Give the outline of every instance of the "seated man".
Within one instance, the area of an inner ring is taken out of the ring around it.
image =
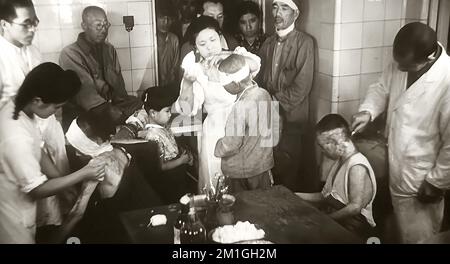
[[[76,42],[64,48],[61,53],[59,62],[62,68],[74,70],[80,78],[82,83],[82,88],[72,101],[63,107],[63,127],[65,132],[74,118],[80,113],[86,111],[90,111],[93,115],[104,116],[115,125],[121,124],[129,116],[142,106],[142,102],[136,98],[127,94],[116,50],[110,43],[105,42],[110,25],[104,10],[95,6],[89,6],[83,10],[81,27],[82,26],[84,32],[80,33]]]
[[[321,193],[295,193],[301,198],[315,204],[347,229],[366,239],[370,234],[375,224],[372,213],[372,204],[376,194],[376,182],[374,173],[371,166],[365,156],[358,151],[352,141],[348,124],[340,115],[334,114],[330,114],[321,119],[316,126],[316,134],[318,143],[324,155],[335,161],[328,174],[325,185]]]

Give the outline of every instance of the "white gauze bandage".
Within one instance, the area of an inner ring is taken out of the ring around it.
[[[294,10],[298,10],[298,6],[293,2],[295,1],[289,0],[275,0],[274,3],[277,2],[283,3],[289,6],[290,7]]]
[[[95,157],[105,152],[112,151],[113,149],[112,145],[108,141],[100,145],[88,138],[77,124],[77,119],[74,119],[65,135],[68,142],[76,149],[83,154],[88,156]]]
[[[234,73],[230,74],[222,72],[219,69],[219,80],[221,85],[224,86],[233,82],[238,83],[247,78],[250,74],[250,69],[248,65],[246,63],[240,70]]]

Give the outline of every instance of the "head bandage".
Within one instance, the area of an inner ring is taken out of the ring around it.
[[[88,156],[95,157],[105,152],[112,151],[113,149],[112,145],[106,142],[100,145],[88,138],[77,124],[77,119],[74,119],[71,124],[66,134],[67,141],[76,149],[83,154]]]
[[[295,1],[289,0],[274,0],[273,3],[274,3],[278,2],[283,3],[287,5],[293,9],[293,10],[297,10],[299,9],[297,5],[293,2]]]
[[[250,69],[248,65],[246,64],[238,71],[234,73],[230,74],[229,74],[222,72],[219,69],[219,81],[222,86],[229,84],[233,82],[238,83],[247,78],[250,74]]]

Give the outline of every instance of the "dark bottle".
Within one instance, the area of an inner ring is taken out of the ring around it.
[[[184,199],[184,197],[180,200],[181,206],[181,210],[179,213],[178,217],[175,222],[173,227],[174,233],[174,244],[180,244],[180,230],[183,224],[187,221],[189,210],[189,205],[191,197],[193,197],[193,194],[189,193],[184,196],[188,198],[189,199]]]
[[[202,244],[206,242],[206,230],[204,226],[198,217],[196,213],[194,202],[194,197],[191,195],[189,205],[189,211],[187,219],[181,227],[180,232],[180,238],[181,244]]]

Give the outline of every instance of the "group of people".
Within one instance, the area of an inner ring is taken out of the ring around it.
[[[216,187],[217,175],[226,175],[231,192],[269,188],[274,184],[281,184],[295,191],[299,197],[315,205],[349,230],[364,237],[370,236],[376,224],[372,212],[377,190],[376,176],[368,159],[357,150],[352,138],[383,112],[387,112],[386,129],[391,197],[401,242],[412,243],[421,241],[440,231],[443,218],[443,192],[450,187],[448,141],[450,59],[431,28],[421,23],[411,23],[404,26],[394,40],[393,61],[376,84],[371,85],[358,113],[354,115],[351,125],[338,114],[327,114],[315,126],[316,141],[324,155],[334,161],[327,175],[322,191],[317,193],[296,192],[301,162],[305,158],[303,145],[309,124],[309,96],[312,88],[314,67],[314,42],[311,36],[296,29],[295,25],[301,14],[300,0],[272,0],[275,33],[271,37],[261,33],[261,9],[252,1],[243,1],[239,9],[239,36],[224,33],[223,2],[204,0],[197,9],[192,6],[195,1],[181,1],[178,14],[158,0],[157,7],[159,86],[148,89],[138,98],[127,94],[116,49],[106,41],[110,24],[104,10],[95,6],[86,7],[82,14],[82,31],[75,42],[62,50],[59,65],[41,62],[39,52],[31,44],[39,21],[31,0],[0,0],[0,23],[2,28],[0,62],[0,243],[35,243],[36,225],[58,225],[54,242],[68,235],[80,221],[100,186],[100,196],[110,198],[108,205],[138,192],[133,188],[141,183],[133,174],[137,173],[133,166],[143,171],[145,182],[161,189],[162,203],[174,202],[188,191],[183,176],[187,167],[198,163],[197,192],[208,191]],[[179,145],[168,125],[173,111],[186,116],[201,116],[202,132],[197,136],[198,148],[195,152]],[[65,144],[66,139],[76,151],[76,158],[87,155],[87,159],[77,170],[70,166]],[[152,161],[147,153],[150,146],[155,146],[157,158]],[[140,141],[156,143],[139,146],[123,144]],[[61,107],[63,112],[61,124],[54,115]],[[148,176],[152,170],[149,164],[157,166],[158,175]],[[117,211],[134,207],[114,204]],[[133,199],[128,198],[120,201],[125,204]]]

